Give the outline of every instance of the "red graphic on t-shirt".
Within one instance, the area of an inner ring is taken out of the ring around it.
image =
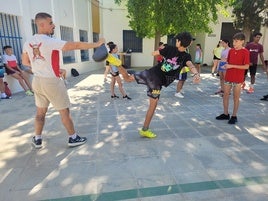
[[[38,59],[45,60],[45,59],[41,54],[40,49],[39,49],[42,44],[43,43],[38,43],[40,44],[29,44],[29,45],[33,50],[33,56],[34,54],[33,59],[34,61]]]

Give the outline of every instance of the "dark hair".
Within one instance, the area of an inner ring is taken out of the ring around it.
[[[38,13],[35,15],[35,20],[41,19],[52,18],[52,16],[50,14],[42,12]]]
[[[110,44],[109,47],[109,53],[111,53],[113,49],[115,49],[117,45],[113,43],[114,44]]]
[[[8,45],[6,46],[5,47],[4,45],[3,50],[9,49],[7,48],[12,48],[12,46]]]
[[[230,44],[229,40],[225,39],[222,39],[222,41],[229,45]]]
[[[233,40],[245,40],[245,35],[243,34],[245,33],[240,32],[236,33],[233,37]]]
[[[262,33],[258,32],[257,32],[253,34],[254,37],[259,36],[257,35],[262,36]]]
[[[164,43],[163,42],[159,42],[159,46],[163,45]]]
[[[189,32],[183,32],[178,34],[175,36],[175,40],[176,39],[181,42],[181,46],[185,47],[186,48],[190,45],[193,39],[193,38]]]
[[[111,41],[106,44],[109,46],[113,44],[115,43]]]
[[[201,46],[202,45],[198,43],[198,44],[195,45],[200,47],[200,49],[202,49]]]

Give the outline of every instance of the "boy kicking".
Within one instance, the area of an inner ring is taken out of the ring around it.
[[[154,56],[163,55],[163,60],[155,66],[149,69],[129,75],[128,75],[126,70],[120,66],[119,71],[122,75],[125,81],[129,81],[128,82],[136,80],[137,84],[143,84],[147,86],[147,95],[149,98],[149,106],[147,111],[142,129],[139,132],[141,136],[149,138],[153,138],[157,136],[153,131],[149,129],[150,124],[159,100],[161,90],[163,86],[167,87],[177,78],[181,70],[187,65],[193,74],[193,83],[200,83],[200,77],[195,67],[191,61],[191,55],[185,51],[186,49],[191,43],[193,39],[190,33],[186,32],[176,34],[176,47],[170,46],[166,46],[162,49],[154,51],[152,54]]]

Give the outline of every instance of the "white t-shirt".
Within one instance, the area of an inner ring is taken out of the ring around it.
[[[59,77],[60,61],[60,56],[59,52],[63,47],[65,45],[66,41],[61,40],[49,37],[49,36],[42,34],[35,34],[30,40],[26,41],[23,47],[23,52],[28,54],[31,64],[32,70],[34,74],[34,76],[45,77]]]
[[[8,65],[9,66],[13,68],[13,67],[17,67],[17,61],[16,56],[12,54],[13,55],[9,55],[5,54],[3,56],[3,63]]]

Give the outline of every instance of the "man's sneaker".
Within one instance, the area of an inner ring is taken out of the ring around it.
[[[235,116],[231,116],[231,117],[228,122],[228,124],[235,124],[237,121],[237,117]]]
[[[81,137],[77,135],[78,136],[74,139],[71,137],[69,137],[68,145],[69,147],[73,147],[78,146],[84,144],[87,140],[87,138],[85,137]]]
[[[32,143],[35,147],[36,149],[40,149],[42,146],[42,139],[37,139],[36,141],[35,137],[35,135],[32,139]]]
[[[24,93],[28,96],[33,96],[34,95],[32,91],[30,90],[28,90]]]
[[[228,114],[229,115],[223,114],[220,115],[215,118],[218,120],[229,120],[230,119],[230,115]]]
[[[139,134],[143,137],[152,138],[156,138],[154,137],[158,136],[149,129],[145,131],[141,129],[139,132]]]
[[[175,92],[175,97],[182,98],[184,98],[184,96],[181,92],[177,92],[176,94]]]
[[[247,92],[248,93],[254,93],[254,88],[252,87],[250,87]]]

